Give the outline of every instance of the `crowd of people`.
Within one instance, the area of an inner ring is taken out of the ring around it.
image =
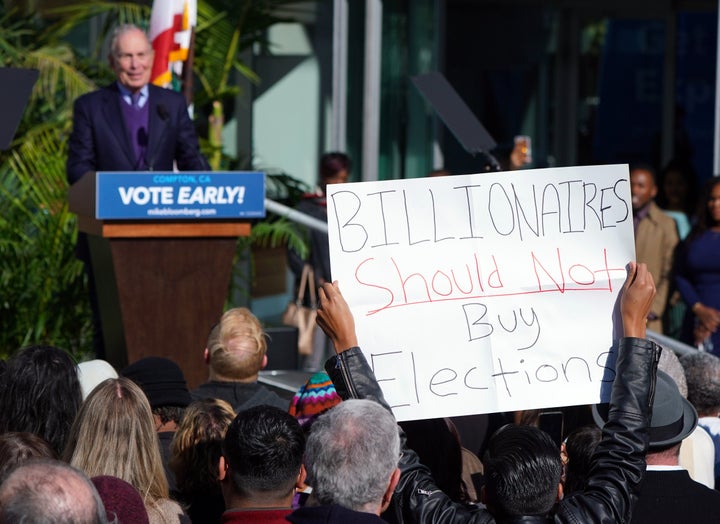
[[[469,449],[450,419],[397,423],[358,344],[352,315],[337,282],[321,285],[318,322],[337,354],[290,399],[282,399],[257,380],[266,359],[267,345],[257,318],[245,307],[228,310],[210,332],[204,354],[209,381],[190,391],[180,368],[170,359],[147,356],[119,370],[100,360],[76,364],[65,352],[49,345],[22,348],[4,363],[0,383],[0,522],[93,523],[97,522],[204,523],[282,522],[305,523],[348,522],[432,523],[479,522],[675,522],[684,517],[693,522],[715,522],[720,496],[715,488],[720,400],[720,358],[702,351],[679,359],[644,336],[657,291],[645,264],[630,263],[620,302],[622,330],[610,403],[584,407],[596,425],[567,425],[561,446],[534,423],[508,424],[489,432],[481,449]]]
[[[208,367],[208,380],[190,391],[180,367],[170,359],[150,355],[118,370],[102,359],[102,325],[95,319],[98,360],[76,364],[66,352],[50,345],[21,348],[0,367],[0,522],[106,523],[376,523],[693,522],[715,522],[720,508],[720,327],[720,241],[720,179],[709,181],[695,213],[688,201],[693,199],[681,166],[671,164],[659,183],[651,166],[632,166],[631,179],[638,263],[630,262],[620,301],[621,332],[610,403],[576,408],[576,415],[566,417],[561,444],[540,428],[533,413],[496,414],[474,422],[444,419],[397,423],[358,344],[353,317],[337,282],[330,282],[326,238],[316,237],[313,258],[319,285],[318,323],[324,334],[307,365],[314,368],[331,352],[328,362],[289,400],[259,382],[259,372],[267,363],[267,340],[257,316],[244,307],[227,310],[211,330],[202,355]],[[67,174],[71,183],[99,169],[147,170],[155,168],[206,169],[181,98],[147,86],[152,51],[144,33],[134,26],[121,26],[112,41],[110,61],[118,81],[77,101]],[[646,328],[677,335],[707,351],[678,358],[646,337]],[[321,158],[321,184],[347,181],[351,168],[348,156],[335,152]],[[302,203],[309,214],[327,220],[323,190]],[[175,133],[159,143],[147,134],[154,123]],[[84,258],[91,283],[93,266]]]
[[[720,266],[718,262],[720,253],[720,178],[714,177],[707,180],[696,197],[695,178],[689,167],[673,159],[662,172],[659,180],[654,168],[646,164],[630,165],[630,173],[637,260],[646,263],[656,281],[658,292],[648,319],[648,328],[658,333],[667,335],[707,352],[720,356],[720,330]]]

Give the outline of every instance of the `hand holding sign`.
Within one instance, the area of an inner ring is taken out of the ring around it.
[[[627,166],[592,166],[347,184],[328,186],[328,228],[333,279],[343,283],[343,294],[335,296],[336,288],[325,288],[329,299],[344,297],[353,314],[358,340],[398,420],[556,406],[560,403],[588,404],[600,401],[614,375],[613,312],[627,274],[627,261],[634,259],[634,240]]]
[[[646,264],[642,263],[630,262],[628,269],[628,276],[621,295],[621,311],[624,335],[630,337],[644,338],[646,333],[646,320],[651,308],[653,299],[656,291],[652,276],[647,269]]]
[[[339,354],[348,349],[358,345],[352,313],[339,288],[338,281],[331,283],[324,283],[319,290],[319,303],[317,319],[318,324],[333,343],[336,353]]]

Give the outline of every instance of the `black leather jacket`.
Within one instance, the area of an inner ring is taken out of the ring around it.
[[[581,524],[596,523],[629,523],[645,470],[645,459],[649,438],[648,430],[655,387],[656,371],[661,348],[651,341],[637,338],[625,338],[620,341],[616,367],[616,377],[612,386],[610,416],[595,454],[587,489],[582,493],[562,500],[551,517],[527,516],[514,518],[503,522],[524,523],[548,522]],[[495,522],[493,516],[484,508],[455,503],[435,485],[428,468],[419,463],[417,455],[405,445],[405,439],[401,430],[401,438],[403,455],[400,461],[401,477],[394,494],[391,509],[398,522],[414,522],[422,524],[488,523]],[[372,371],[360,350],[356,346],[327,361],[326,368],[341,398],[364,398],[374,400],[389,409]]]

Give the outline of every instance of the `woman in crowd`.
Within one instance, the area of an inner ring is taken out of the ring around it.
[[[720,356],[720,279],[720,178],[714,177],[706,184],[697,214],[697,222],[685,242],[678,252],[676,279],[677,287],[688,308],[683,333],[684,340],[696,346],[702,345],[705,350]]]
[[[328,221],[327,208],[326,189],[329,184],[345,183],[349,181],[352,163],[349,156],[341,152],[329,152],[321,156],[319,166],[318,186],[315,192],[303,195],[302,199],[296,207],[298,211],[324,222]],[[310,250],[308,259],[304,260],[293,250],[288,250],[288,260],[289,266],[295,276],[295,290],[299,289],[305,264],[309,264],[313,270],[315,287],[331,281],[328,233],[309,229],[309,243]],[[303,369],[310,371],[316,371],[321,370],[326,359],[334,352],[321,330],[317,329],[314,334],[312,353],[305,356],[300,364]],[[312,280],[308,285],[313,285]]]
[[[228,427],[236,416],[231,405],[223,400],[209,398],[192,402],[186,409],[180,424],[171,444],[171,455],[169,464],[174,473],[183,503],[187,505],[187,512],[194,524],[207,523],[220,523],[221,516],[225,509],[224,501],[218,478],[218,465],[222,450],[222,443]]]
[[[59,456],[65,446],[70,429],[82,401],[81,387],[77,375],[77,366],[68,353],[53,346],[34,345],[25,348],[14,354],[7,362],[5,370],[0,378],[0,433],[11,432],[30,432],[46,440]]]
[[[695,213],[698,200],[696,174],[690,163],[672,158],[661,172],[659,184],[660,190],[657,195],[656,202],[664,212],[675,220],[680,241],[684,240],[690,232]],[[687,307],[672,281],[668,296],[668,303],[665,309],[663,321],[663,333],[673,338],[681,339],[684,320],[687,311]]]
[[[163,468],[150,405],[145,395],[139,387],[127,378],[107,379],[93,390],[83,404],[72,427],[63,459],[86,473],[88,477],[107,475],[117,477],[131,484],[142,496],[151,524],[172,524],[190,522],[178,504],[169,499],[169,488]]]

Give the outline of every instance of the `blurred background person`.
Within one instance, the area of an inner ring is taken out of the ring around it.
[[[697,186],[695,170],[690,163],[677,159],[671,159],[661,172],[659,184],[660,190],[657,196],[656,201],[663,211],[675,220],[680,241],[684,240],[690,232],[697,205]],[[673,278],[670,283],[669,296],[663,320],[664,334],[678,340],[682,339],[682,327],[687,307],[680,294]]]
[[[674,251],[678,243],[678,235],[675,221],[661,210],[654,201],[658,191],[655,169],[646,164],[637,164],[630,167],[630,176],[636,255],[637,262],[645,263],[655,282],[656,293],[648,319],[647,328],[658,333],[664,333],[662,321],[668,300]]]
[[[299,211],[327,223],[327,218],[326,185],[349,182],[352,164],[349,156],[341,152],[329,152],[320,156],[318,186],[317,192],[305,195],[295,208]],[[316,288],[324,283],[332,281],[330,267],[329,242],[327,233],[309,229],[309,236],[310,253],[307,261],[303,260],[296,252],[289,250],[288,255],[289,266],[295,276],[295,289],[299,286],[304,264],[309,263],[314,271]],[[304,370],[315,371],[321,370],[325,360],[333,354],[333,350],[324,334],[316,328],[313,353],[305,357],[300,365]]]
[[[680,293],[688,308],[683,327],[682,340],[690,344],[701,347],[706,351],[720,355],[720,287],[720,178],[714,177],[706,183],[698,205],[697,221],[677,255],[675,282]]]

